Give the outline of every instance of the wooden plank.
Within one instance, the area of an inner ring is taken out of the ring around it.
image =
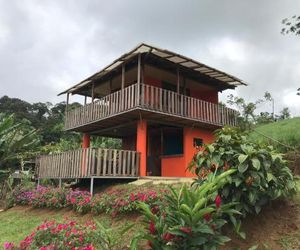
[[[116,170],[117,166],[117,155],[118,151],[117,150],[113,150],[113,170],[112,175],[115,176],[116,176],[117,172],[117,168]]]
[[[102,176],[105,176],[106,175],[107,161],[108,149],[104,149],[102,150],[103,156],[103,167]]]

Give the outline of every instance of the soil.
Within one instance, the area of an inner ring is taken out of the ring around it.
[[[293,238],[295,234],[299,234],[300,226],[300,205],[290,200],[288,201],[280,201],[272,202],[269,206],[263,209],[259,216],[252,215],[243,220],[242,225],[242,229],[246,234],[246,240],[239,239],[236,235],[232,234],[228,236],[232,239],[223,249],[248,249],[254,245],[258,245],[258,249],[270,249],[274,250],[281,249],[287,249],[282,247],[282,238],[291,236]],[[293,249],[300,249],[300,238],[293,242]]]

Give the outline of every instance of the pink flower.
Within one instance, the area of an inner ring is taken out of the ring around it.
[[[217,208],[220,208],[221,204],[221,199],[220,195],[217,195],[215,199],[215,203]]]
[[[4,248],[5,250],[14,249],[14,244],[10,242],[5,242],[4,244]]]
[[[163,238],[163,240],[169,241],[173,239],[175,236],[174,235],[169,233],[165,233],[162,238]]]
[[[190,234],[192,230],[191,227],[181,227],[180,230],[185,233],[188,234]]]
[[[130,201],[135,201],[135,196],[132,192],[130,195]]]
[[[151,234],[155,234],[156,230],[155,225],[153,221],[150,221],[149,228],[149,230]]]

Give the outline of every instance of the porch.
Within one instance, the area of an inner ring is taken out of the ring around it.
[[[36,178],[40,179],[43,178],[55,179],[104,178],[135,178],[139,175],[140,153],[134,151],[113,149],[91,148],[86,148],[49,155],[41,155],[36,160]]]
[[[237,113],[234,109],[227,108],[222,105],[209,102],[172,91],[150,85],[140,83],[136,83],[83,106],[75,109],[66,111],[65,126],[65,130],[73,130],[85,132],[93,131],[94,125],[98,128],[101,122],[104,128],[108,126],[104,120],[112,122],[111,116],[115,118],[116,124],[111,125],[116,125],[123,122],[117,119],[125,116],[129,119],[125,120],[140,119],[141,114],[146,118],[158,118],[167,122],[173,122],[185,125],[198,124],[205,127],[221,127],[225,125],[236,126],[237,122]]]

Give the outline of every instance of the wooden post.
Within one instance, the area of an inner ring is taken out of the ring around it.
[[[177,67],[177,94],[180,94],[180,76],[179,67]]]
[[[67,93],[67,97],[66,106],[66,110],[64,111],[68,112],[69,100],[69,93]]]
[[[125,63],[123,63],[122,66],[122,75],[121,88],[123,91],[125,84]]]
[[[139,52],[138,57],[137,73],[137,95],[138,101],[137,105],[140,105],[140,92],[141,76],[141,55]]]
[[[94,102],[94,97],[95,99],[94,92],[94,81],[92,84],[92,94],[91,92],[92,96],[92,102]]]
[[[93,196],[94,182],[94,177],[91,177],[90,186],[90,190],[91,196]]]
[[[137,78],[137,83],[140,84],[141,82],[141,54],[138,54],[138,63]]]

